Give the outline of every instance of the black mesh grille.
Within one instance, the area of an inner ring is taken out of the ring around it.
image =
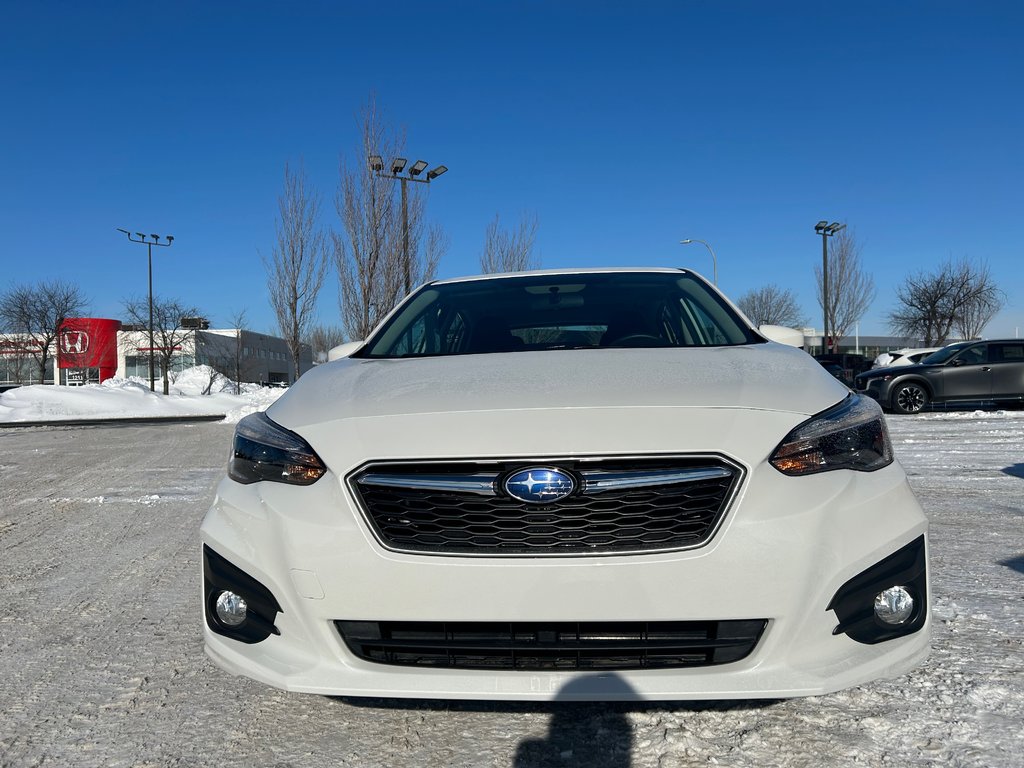
[[[718,457],[584,461],[503,462],[498,468],[494,463],[460,463],[375,464],[355,474],[350,485],[376,535],[385,546],[395,550],[430,554],[515,555],[532,556],[636,552],[690,548],[704,544],[715,531],[740,480],[742,471]],[[358,482],[369,473],[407,477],[419,474],[465,474],[491,471],[499,479],[514,470],[539,464],[554,465],[582,477],[587,471],[629,471],[712,468],[726,470],[723,477],[645,488],[588,493],[581,491],[558,502],[540,505],[522,502],[499,491],[493,495],[364,484]]]
[[[362,660],[391,665],[475,669],[553,670],[562,669],[601,669],[605,670],[658,669],[707,666],[737,661],[752,653],[768,621],[758,620],[656,622],[627,622],[475,623],[335,621],[336,627],[350,651]]]

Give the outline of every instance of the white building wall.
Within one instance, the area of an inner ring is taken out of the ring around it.
[[[229,329],[194,330],[181,344],[181,349],[175,352],[171,362],[171,370],[176,371],[195,365],[210,365],[231,378],[236,376],[236,350],[240,351],[238,368],[240,381],[255,383],[294,383],[291,357],[284,339],[247,330]],[[132,375],[148,378],[148,331],[121,331],[118,337],[118,376],[124,377]],[[309,347],[304,346],[300,364],[300,374],[312,367],[312,354]],[[163,378],[159,351],[156,356],[156,378]]]

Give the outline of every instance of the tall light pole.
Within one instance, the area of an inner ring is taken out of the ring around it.
[[[131,232],[121,228],[116,229],[125,234],[131,242],[147,244],[148,258],[149,320],[149,378],[151,391],[155,391],[155,371],[154,354],[155,350],[154,337],[153,305],[152,268],[152,246],[168,247],[173,243],[174,237],[168,234],[165,238],[167,242],[159,243],[161,236],[154,234],[147,236],[136,231],[134,239]]]
[[[679,242],[682,244],[701,243],[707,248],[711,255],[713,262],[713,267],[714,283],[717,287],[717,260],[714,252],[711,246],[706,241],[698,239],[685,239]]]
[[[401,186],[402,221],[404,276],[404,286],[406,295],[411,291],[411,265],[409,251],[409,233],[407,184],[409,181],[428,184],[449,170],[445,165],[439,165],[427,173],[425,178],[416,178],[426,169],[428,164],[424,161],[418,160],[407,169],[407,175],[402,175],[406,168],[406,159],[400,157],[393,159],[390,169],[390,173],[385,173],[383,160],[380,155],[371,155],[367,158],[370,169],[379,177],[400,180]]]
[[[828,268],[828,238],[845,228],[845,224],[834,222],[830,224],[825,220],[821,220],[815,226],[815,232],[822,236],[822,293],[823,315],[823,349],[832,350],[829,341],[829,313],[830,315]]]

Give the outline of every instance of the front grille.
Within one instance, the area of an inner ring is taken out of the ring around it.
[[[768,621],[754,620],[653,622],[453,622],[403,622],[335,621],[335,625],[349,650],[362,660],[389,665],[471,669],[500,669],[533,670],[587,669],[616,670],[685,668],[715,665],[737,661],[752,653]]]
[[[716,531],[743,477],[741,468],[715,455],[650,459],[546,460],[537,461],[384,463],[367,465],[349,477],[349,485],[371,529],[385,548],[409,553],[485,556],[532,556],[629,553],[685,549],[704,545]],[[532,503],[514,498],[502,487],[503,480],[524,468],[554,467],[574,477],[577,490],[556,502]]]

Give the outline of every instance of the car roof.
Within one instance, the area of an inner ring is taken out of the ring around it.
[[[470,275],[431,281],[428,285],[439,285],[482,280],[532,276],[565,276],[619,273],[658,273],[677,274],[686,273],[700,275],[692,270],[682,268],[662,267],[603,267],[595,268],[550,269]]]
[[[1000,339],[973,339],[951,343],[938,349],[945,349],[954,348],[961,349],[980,344],[1003,343],[1024,343],[1024,339],[1016,338],[1004,338]]]

